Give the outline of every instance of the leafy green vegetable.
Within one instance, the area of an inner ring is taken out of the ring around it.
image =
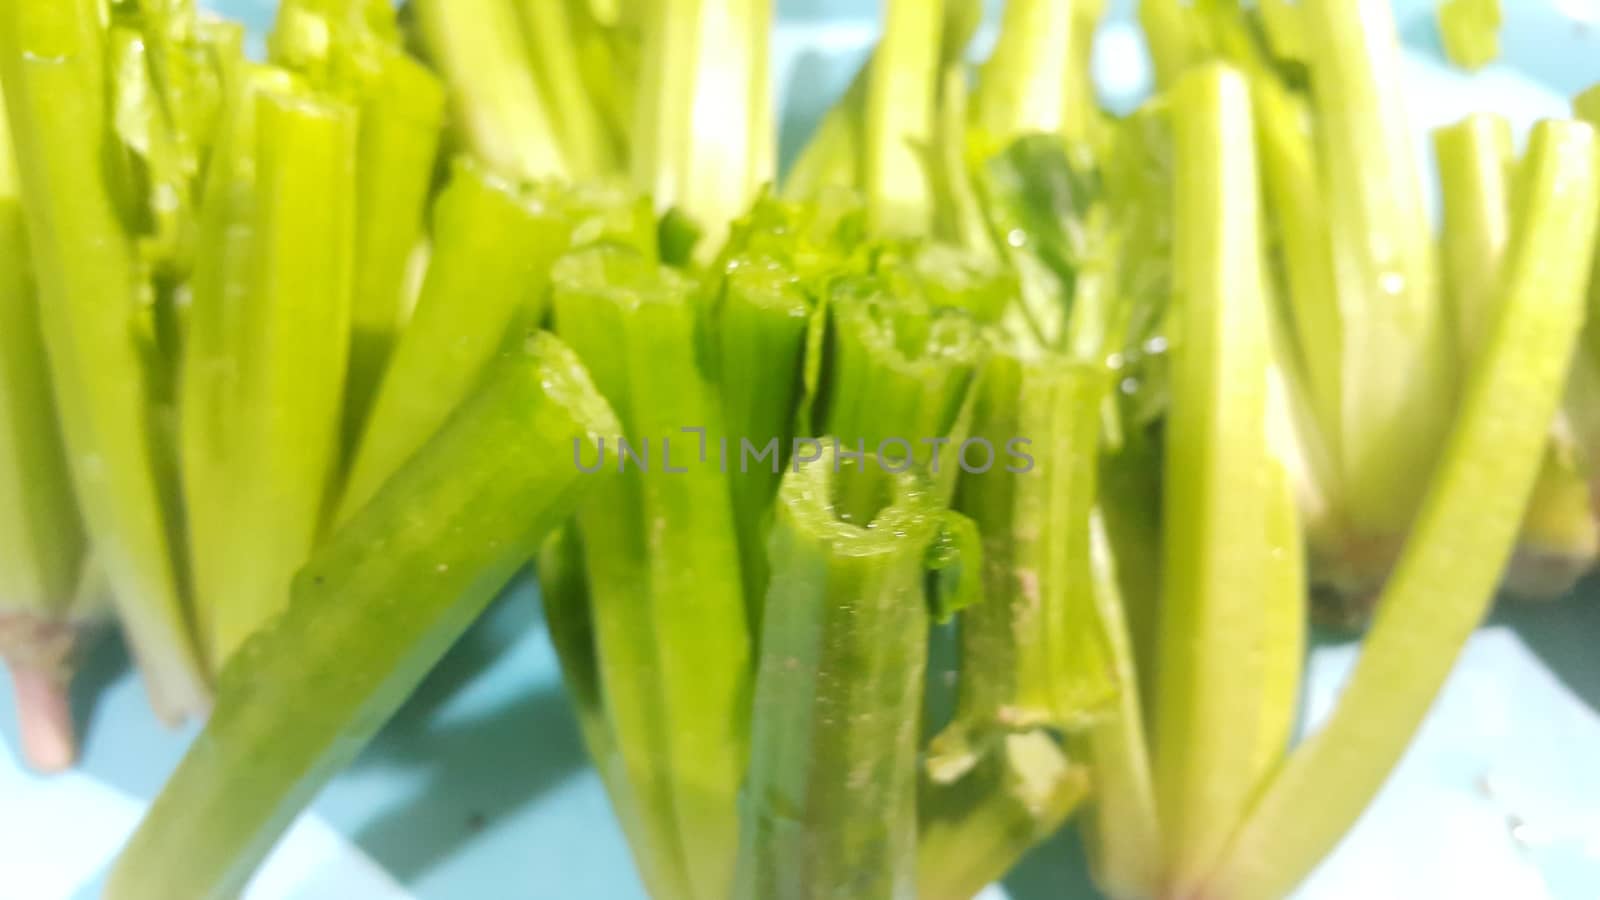
[[[569,463],[575,444],[596,448],[600,436],[616,431],[615,422],[571,352],[547,334],[509,352],[471,400],[313,558],[297,577],[289,609],[240,648],[220,677],[216,710],[113,868],[105,895],[113,899],[235,896],[276,840],[328,779],[350,761],[503,586],[569,514],[583,492],[597,483]]]

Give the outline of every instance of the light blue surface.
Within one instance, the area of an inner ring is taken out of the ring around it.
[[[314,811],[419,898],[635,898],[643,895],[566,705],[531,583],[523,581],[468,635],[360,760],[321,794]],[[1505,611],[1473,644],[1411,753],[1359,828],[1302,893],[1309,900],[1355,897],[1550,898],[1590,900],[1600,896],[1600,648],[1600,592],[1591,585],[1577,601]],[[1473,77],[1445,70],[1428,61],[1436,46],[1426,1],[1398,0],[1403,33],[1418,55],[1408,67],[1406,89],[1420,127],[1450,120],[1469,108],[1499,108],[1525,126],[1540,115],[1561,112],[1561,97],[1600,79],[1600,35],[1559,16],[1550,2],[1508,0],[1507,62]],[[109,642],[97,650],[76,689],[86,734],[83,775],[138,800],[152,797],[193,734],[162,731],[152,719],[120,648]],[[792,148],[848,79],[871,38],[873,4],[862,0],[779,2],[787,23],[775,48],[779,82],[788,100],[784,146]],[[1018,900],[1092,896],[1076,842],[1065,834],[1032,855],[1007,885]],[[1125,27],[1107,29],[1097,61],[1108,103],[1123,109],[1144,89],[1147,70],[1137,42]],[[1322,644],[1314,657],[1307,707],[1313,719],[1325,710],[1355,654],[1350,645]],[[16,795],[0,796],[0,847],[46,856],[57,831],[6,818]],[[258,27],[271,20],[268,0],[234,0],[218,4]],[[15,748],[14,716],[8,693],[0,701],[0,735]],[[29,897],[0,865],[0,900]],[[296,896],[337,897],[342,890],[323,885]],[[1568,2],[1600,16],[1600,2]],[[1125,17],[1132,3],[1111,3]]]

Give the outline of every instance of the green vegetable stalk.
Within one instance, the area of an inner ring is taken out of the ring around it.
[[[515,323],[538,323],[547,308],[550,266],[571,240],[572,224],[560,189],[553,187],[525,188],[464,157],[455,163],[450,181],[434,209],[433,249],[412,320],[396,345],[353,459],[337,512],[340,522],[361,508],[418,447],[425,443],[479,382]]]
[[[737,798],[748,756],[747,717],[751,686],[751,638],[729,480],[741,468],[777,463],[753,458],[722,425],[720,401],[703,363],[702,307],[689,281],[629,248],[610,243],[575,252],[559,262],[552,280],[556,331],[573,346],[620,417],[623,431],[609,437],[610,454],[573,460],[575,466],[617,474],[596,485],[577,512],[605,710],[648,839],[633,846],[642,870],[660,879],[649,887],[657,897],[714,898],[725,896],[733,879],[733,849],[737,843]]]
[[[288,0],[280,4],[271,44],[273,62],[304,74],[317,88],[336,94],[356,107],[359,124],[356,175],[355,277],[351,307],[351,334],[343,429],[344,451],[350,453],[369,412],[380,380],[409,309],[404,282],[420,241],[445,109],[445,91],[437,77],[403,50],[392,6],[380,0]]]
[[[0,10],[0,70],[17,158],[21,199],[40,296],[40,321],[70,470],[98,563],[106,571],[123,622],[158,714],[171,721],[206,708],[208,691],[189,632],[189,612],[176,558],[176,511],[168,502],[174,491],[164,468],[152,399],[154,387],[140,336],[142,308],[151,296],[130,237],[123,226],[117,187],[109,182],[104,160],[111,147],[103,30],[97,5],[89,0],[55,3],[13,3]]]
[[[932,227],[933,198],[924,182],[932,173],[924,156],[948,102],[949,91],[964,93],[965,66],[963,56],[984,15],[980,0],[941,0],[936,8],[918,9],[926,4],[904,3],[905,8],[885,21],[884,35],[845,93],[826,114],[784,179],[783,195],[796,200],[815,199],[828,188],[860,189],[880,211],[873,214],[873,230],[897,236],[902,233],[882,224],[883,200],[871,201],[871,196],[903,195],[915,212],[899,224],[910,234],[923,234]],[[883,78],[877,77],[878,61],[891,53],[914,62],[915,68],[903,62],[897,74],[892,59]],[[937,56],[930,60],[916,43],[929,37],[931,27],[937,36]],[[901,145],[893,133],[909,128],[910,145]],[[902,99],[914,106],[903,111],[897,104]],[[914,168],[903,170],[893,168],[903,162]]]
[[[793,443],[796,416],[802,393],[803,359],[814,313],[810,296],[790,267],[764,257],[740,256],[727,263],[720,292],[712,311],[712,333],[717,349],[717,381],[726,433],[764,450],[771,443],[779,465],[787,464]],[[731,497],[741,553],[741,569],[754,634],[759,634],[760,606],[765,594],[768,577],[766,529],[781,476],[769,464],[737,473],[730,481]]]
[[[1439,302],[1435,248],[1424,205],[1402,99],[1393,88],[1399,77],[1398,38],[1386,0],[1311,0],[1303,5],[1311,38],[1310,62],[1327,190],[1340,309],[1343,368],[1337,457],[1341,462],[1347,516],[1357,533],[1380,538],[1403,533],[1416,511],[1423,488],[1454,408],[1454,377],[1444,305]]]
[[[1111,529],[1106,525],[1108,511],[1097,510],[1091,523],[1092,591],[1106,630],[1112,669],[1118,688],[1114,707],[1068,744],[1088,764],[1093,790],[1081,825],[1095,883],[1112,899],[1155,897],[1161,874],[1161,831],[1155,797],[1144,703],[1155,679],[1142,677],[1129,614],[1130,603],[1155,604],[1159,592],[1156,572],[1135,572],[1137,565],[1156,566],[1155,560],[1137,559],[1132,552],[1118,556]],[[1139,541],[1152,555],[1160,553],[1160,537],[1153,529],[1140,534]]]
[[[235,897],[285,829],[331,776],[349,762],[502,587],[570,513],[583,491],[599,483],[571,465],[574,444],[594,450],[602,436],[616,431],[614,419],[571,352],[549,335],[537,335],[507,354],[481,388],[312,559],[296,578],[292,602],[283,615],[248,641],[222,672],[215,712],[112,869],[105,896],[116,900]]]
[[[677,209],[707,235],[699,251],[703,260],[722,246],[727,225],[743,213],[763,185],[773,182],[776,171],[775,124],[769,74],[773,0],[653,0],[643,10],[642,83],[636,101],[632,165],[634,187],[651,196],[660,210]]]
[[[919,798],[919,815],[917,896],[923,900],[969,900],[1003,877],[1026,852],[1055,833],[1091,791],[1087,770],[1071,762],[1052,737],[1036,731],[1004,735],[997,749],[965,777],[948,786],[924,781]]]
[[[1278,641],[1276,609],[1286,604],[1297,610],[1304,590],[1277,571],[1286,562],[1275,509],[1292,498],[1276,489],[1268,436],[1269,309],[1265,290],[1256,160],[1249,86],[1238,70],[1206,63],[1182,74],[1173,89],[1176,160],[1174,347],[1164,463],[1162,591],[1155,700],[1154,781],[1166,855],[1165,896],[1192,896],[1244,816],[1262,774],[1256,757],[1282,681],[1271,662]]]
[[[1446,54],[1453,63],[1468,69],[1478,69],[1497,59],[1501,50],[1500,30],[1503,23],[1501,0],[1445,0],[1438,9],[1438,26]]]
[[[321,534],[339,465],[343,392],[348,362],[355,231],[357,129],[354,109],[296,84],[286,71],[247,67],[209,171],[182,384],[181,458],[198,631],[211,665],[218,670],[244,640],[288,604],[290,582]]]
[[[890,475],[871,455],[860,461],[838,457],[828,439],[819,458],[788,474],[781,489],[772,541],[772,570],[752,726],[752,753],[735,896],[752,900],[846,897],[879,900],[917,895],[917,747],[930,615],[924,584],[927,551],[939,532],[943,514],[930,485],[911,472]]]
[[[538,577],[546,623],[589,756],[600,776],[613,811],[631,848],[644,848],[652,838],[646,830],[647,821],[636,804],[617,739],[606,715],[605,700],[601,684],[591,600],[584,574],[584,551],[574,523],[570,522],[547,540],[538,557]],[[660,861],[647,855],[636,854],[643,882],[648,885],[661,885],[666,876],[658,867]]]
[[[1518,182],[1520,203],[1505,271],[1501,313],[1464,388],[1463,403],[1411,534],[1383,594],[1355,670],[1327,724],[1297,747],[1255,800],[1247,819],[1205,882],[1204,894],[1235,900],[1264,900],[1289,893],[1352,825],[1400,757],[1467,640],[1485,614],[1504,565],[1511,555],[1520,518],[1532,491],[1584,317],[1586,283],[1593,260],[1600,200],[1595,131],[1572,121],[1547,121],[1538,125]]]
[[[0,117],[0,659],[10,668],[24,751],[30,765],[47,772],[70,766],[76,751],[67,694],[81,622],[95,611],[75,608],[76,586],[85,555],[85,541],[59,430],[40,326],[39,299],[31,272],[26,232],[8,131]]]
[[[829,347],[816,431],[834,435],[847,450],[874,452],[888,460],[926,467],[942,497],[949,498],[960,470],[959,450],[969,433],[974,384],[987,354],[986,342],[971,316],[956,307],[933,307],[913,290],[870,275],[836,279],[829,294]]]
[[[1459,352],[1464,366],[1475,366],[1501,309],[1503,274],[1512,231],[1513,187],[1517,177],[1509,123],[1497,116],[1477,115],[1435,133],[1435,154],[1445,195],[1442,243],[1448,299],[1457,328]],[[1576,438],[1564,415],[1551,430],[1551,441],[1523,523],[1518,549],[1505,578],[1507,588],[1524,596],[1553,597],[1566,593],[1593,564],[1600,551],[1600,528],[1595,524],[1587,475],[1580,461]]]
[[[546,0],[513,0],[528,46],[529,57],[541,96],[545,98],[565,157],[574,177],[585,178],[614,174],[621,171],[621,162],[613,157],[617,150],[606,131],[601,109],[584,80],[579,42],[582,11],[568,8],[573,4]]]
[[[429,59],[448,83],[452,120],[464,143],[489,167],[514,178],[533,179],[576,174],[585,161],[570,159],[563,146],[551,102],[540,91],[529,46],[524,41],[516,7],[508,0],[418,0],[412,11]]]
[[[940,76],[941,20],[945,0],[886,0],[884,33],[875,53],[866,94],[861,177],[868,203],[869,220],[874,231],[894,238],[925,234],[932,219],[932,198],[920,149],[931,146]]]
[[[960,619],[961,671],[955,723],[930,748],[929,773],[937,783],[963,776],[989,748],[999,749],[1004,733],[1046,729],[1065,734],[1092,724],[1117,693],[1104,626],[1094,599],[1090,574],[1090,514],[1095,498],[1100,403],[1107,386],[1104,371],[1057,356],[1034,358],[1011,350],[992,355],[981,379],[972,432],[973,440],[1000,454],[987,471],[962,475],[955,507],[975,521],[983,540],[985,601],[965,611]]]

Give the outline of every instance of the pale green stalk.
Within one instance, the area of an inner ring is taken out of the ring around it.
[[[631,848],[644,885],[660,885],[676,862],[658,858],[624,764],[624,758],[607,716],[600,676],[591,599],[584,571],[584,550],[575,525],[571,520],[542,547],[537,563],[540,593],[549,635],[562,670],[562,681],[572,702],[587,751],[599,775],[615,816]]]
[[[1335,258],[1329,219],[1329,196],[1324,184],[1311,116],[1302,98],[1285,88],[1273,72],[1257,66],[1250,77],[1267,208],[1276,227],[1283,272],[1284,292],[1292,337],[1294,379],[1313,416],[1304,438],[1323,446],[1337,442],[1344,416],[1341,407],[1343,370],[1340,289],[1335,277]],[[1331,460],[1313,470],[1320,490],[1331,493],[1340,474]]]
[[[355,281],[351,311],[351,348],[345,411],[344,453],[352,454],[410,310],[405,285],[410,263],[423,234],[445,104],[443,85],[425,68],[398,48],[385,45],[375,51],[359,92],[359,141],[356,173],[358,202]]]
[[[1455,324],[1459,351],[1465,363],[1476,359],[1493,328],[1501,297],[1501,275],[1511,237],[1512,187],[1516,163],[1509,121],[1502,116],[1479,113],[1434,133],[1434,154],[1442,187],[1444,216],[1442,234],[1445,292]]]
[[[60,433],[40,325],[39,299],[32,274],[18,180],[8,129],[0,107],[0,659],[10,668],[24,753],[30,765],[41,770],[58,770],[70,764],[75,754],[73,726],[67,697],[78,621],[92,612],[74,608],[75,589],[85,554],[85,541]]]
[[[1149,743],[1144,722],[1142,697],[1149,687],[1141,680],[1124,602],[1123,572],[1105,524],[1105,514],[1096,509],[1091,522],[1091,573],[1094,599],[1105,628],[1112,675],[1118,686],[1114,707],[1068,744],[1088,765],[1093,791],[1081,825],[1095,885],[1115,900],[1139,900],[1155,896],[1161,875],[1161,832],[1155,797]]]
[[[1357,664],[1328,722],[1298,747],[1253,805],[1249,817],[1205,885],[1204,894],[1236,900],[1267,900],[1289,893],[1337,843],[1373,797],[1400,758],[1449,673],[1462,647],[1488,610],[1533,484],[1584,316],[1584,290],[1594,253],[1600,190],[1594,130],[1577,123],[1551,120],[1536,127],[1522,186],[1523,206],[1507,267],[1501,315],[1466,386],[1463,405],[1410,536],[1381,599]]]
[[[578,178],[597,177],[616,173],[618,166],[600,114],[583,81],[575,28],[566,0],[514,0],[541,95],[545,98],[572,176]]]
[[[657,0],[646,11],[641,90],[637,99],[632,163],[635,187],[653,197],[659,210],[678,208],[706,234],[698,252],[704,260],[721,248],[728,223],[741,215],[776,169],[767,35],[772,26],[772,0]]]
[[[1501,116],[1475,115],[1435,133],[1434,148],[1444,196],[1443,252],[1448,297],[1455,320],[1462,363],[1466,368],[1475,365],[1501,311],[1503,272],[1513,229],[1514,185],[1518,176],[1509,123]],[[1588,480],[1579,463],[1570,430],[1558,421],[1524,520],[1517,553],[1506,575],[1506,588],[1520,595],[1554,597],[1566,592],[1593,563],[1600,541],[1591,507]]]
[[[1439,32],[1446,54],[1453,63],[1467,69],[1478,69],[1492,62],[1499,57],[1501,50],[1500,29],[1503,23],[1501,0],[1444,0],[1437,12]]]
[[[576,169],[563,151],[555,118],[534,77],[533,61],[524,40],[515,10],[507,0],[419,0],[412,6],[428,55],[449,84],[453,118],[469,146],[486,164],[513,178],[559,177],[572,174]]]
[[[933,142],[937,90],[940,74],[940,38],[945,0],[885,0],[883,36],[875,52],[865,106],[862,177],[871,228],[888,237],[906,237],[924,234],[931,228],[933,207],[924,157]]]
[[[1205,55],[1203,37],[1195,18],[1195,11],[1182,0],[1141,0],[1138,7],[1138,21],[1149,45],[1156,72],[1156,85],[1163,90],[1170,88],[1185,69],[1203,59]]]
[[[1439,301],[1434,239],[1427,215],[1402,94],[1393,88],[1402,79],[1399,43],[1388,0],[1308,0],[1302,5],[1311,42],[1309,57],[1334,254],[1334,279],[1339,293],[1343,366],[1339,449],[1346,511],[1356,535],[1379,540],[1403,533],[1415,513],[1455,405],[1455,372],[1444,305]]]
[[[158,714],[173,722],[206,707],[208,691],[190,635],[187,605],[175,562],[175,511],[164,502],[172,487],[164,481],[149,378],[134,322],[150,287],[141,278],[133,244],[120,219],[116,189],[107,181],[104,163],[110,139],[98,9],[93,0],[64,0],[60,2],[7,4],[0,12],[0,67],[17,158],[22,202],[40,295],[41,323],[70,468],[90,538],[114,588],[118,609]]]
[[[1166,853],[1166,893],[1189,897],[1245,813],[1258,778],[1251,768],[1267,687],[1266,615],[1281,586],[1270,571],[1267,404],[1269,352],[1267,299],[1264,285],[1258,186],[1249,85],[1240,72],[1217,64],[1202,64],[1181,75],[1173,90],[1177,192],[1174,289],[1177,303],[1164,479],[1162,598],[1157,684],[1154,771]]]
[[[1074,53],[1062,51],[1075,45],[1079,20],[1077,0],[1010,0],[1005,5],[998,38],[990,59],[979,68],[977,87],[972,98],[972,123],[1000,146],[1023,134],[1033,132],[1056,133],[1063,129],[1069,106],[1069,71],[1076,61]]]
[[[354,514],[440,425],[477,384],[516,324],[538,323],[546,307],[550,266],[570,242],[572,226],[558,189],[527,190],[491,172],[467,157],[455,164],[452,179],[435,206],[432,255],[412,319],[397,344],[351,464],[349,476],[338,505],[336,519],[341,522]]]
[[[355,231],[357,130],[355,110],[294,83],[286,72],[256,69],[245,75],[207,198],[182,387],[182,460],[198,630],[211,665],[218,670],[239,645],[288,603],[290,581],[320,535],[340,458],[344,381],[348,364]]]
[[[1090,519],[1096,490],[1100,401],[1108,389],[1106,372],[1059,357],[1031,358],[1011,352],[996,352],[982,371],[971,436],[995,448],[995,462],[986,472],[963,474],[955,507],[975,521],[983,537],[985,601],[965,611],[961,619],[961,674],[955,722],[930,747],[929,769],[935,780],[950,782],[973,766],[997,733],[1043,728],[1066,732],[1082,729],[1106,712],[1115,695],[1109,639],[1091,588]]]
[[[1004,877],[1029,850],[1055,833],[1091,792],[1091,782],[1084,768],[1071,762],[1052,737],[1038,731],[1006,735],[993,754],[980,767],[952,785],[924,784],[919,799],[917,890],[918,900],[969,900]]]

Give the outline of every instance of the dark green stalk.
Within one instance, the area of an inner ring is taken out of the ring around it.
[[[287,613],[251,639],[229,663],[219,682],[217,708],[113,868],[106,890],[110,900],[181,900],[236,897],[259,862],[323,784],[355,756],[505,584],[571,512],[582,492],[598,483],[572,467],[570,455],[579,444],[592,448],[617,426],[570,351],[546,334],[507,354],[481,389],[300,572]]]
[[[829,445],[818,460],[788,474],[781,489],[772,542],[773,581],[768,597],[753,723],[752,751],[735,897],[745,900],[803,900],[844,897],[883,900],[916,896],[917,885],[917,750],[930,616],[924,588],[925,555],[939,528],[942,513],[929,485],[912,473],[889,475],[874,458],[840,463]]]

